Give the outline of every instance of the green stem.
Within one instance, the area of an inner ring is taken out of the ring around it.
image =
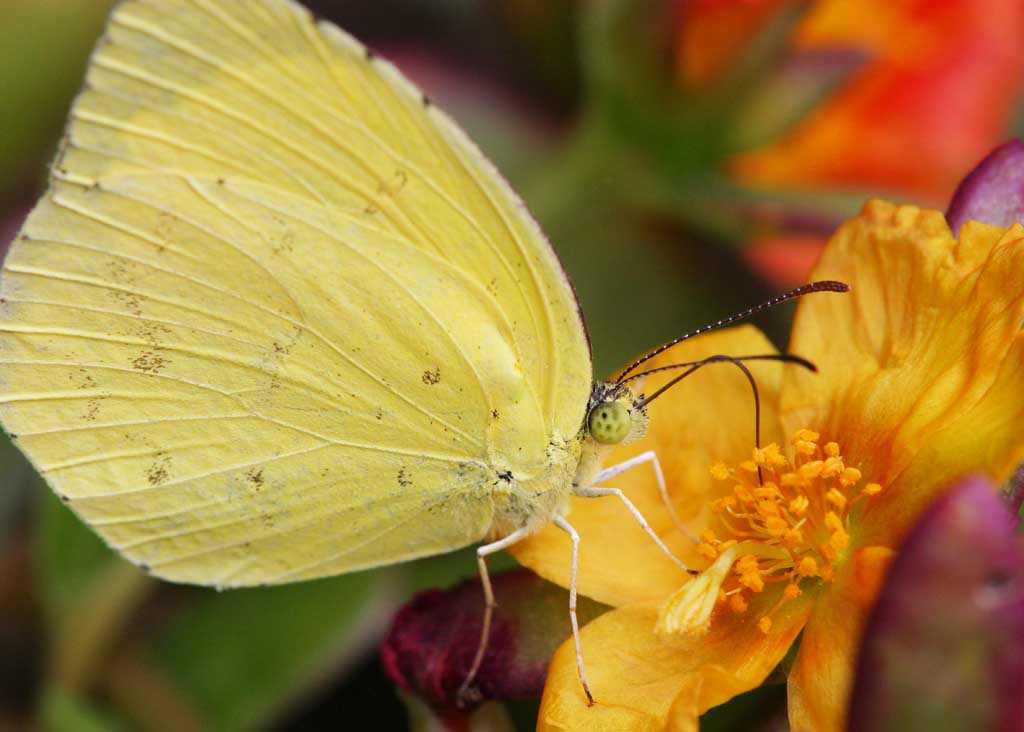
[[[71,610],[64,615],[63,621],[56,631],[51,658],[50,679],[59,687],[70,692],[84,691],[94,684],[96,676],[128,618],[153,584],[153,580],[141,570],[123,561],[115,561],[103,570]]]

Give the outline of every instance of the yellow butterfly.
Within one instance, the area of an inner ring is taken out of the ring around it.
[[[128,0],[117,7],[91,60],[84,89],[76,101],[48,191],[27,220],[4,263],[0,304],[0,421],[57,494],[116,550],[160,578],[221,587],[289,582],[413,559],[491,539],[479,552],[488,604],[493,604],[483,558],[552,521],[578,539],[564,516],[569,495],[617,495],[643,521],[621,492],[591,487],[654,454],[600,472],[603,449],[643,430],[646,403],[621,380],[594,385],[587,335],[574,293],[551,248],[517,196],[457,126],[393,68],[348,35],[289,0]]]

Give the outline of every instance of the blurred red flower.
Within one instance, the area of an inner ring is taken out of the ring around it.
[[[856,47],[872,59],[784,137],[733,159],[731,172],[741,182],[757,186],[839,188],[890,194],[943,209],[957,182],[970,166],[1008,135],[1024,79],[1024,2],[1013,0],[816,0],[795,30],[792,44],[796,52]],[[677,0],[680,25],[678,56],[681,76],[688,84],[704,84],[753,38],[761,27],[792,0]],[[755,243],[750,258],[755,267],[775,281],[803,280],[809,268],[804,257],[781,253],[782,261],[761,266],[787,248],[775,240]]]

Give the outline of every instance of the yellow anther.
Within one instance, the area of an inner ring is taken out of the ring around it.
[[[806,556],[802,558],[797,566],[798,573],[803,577],[814,577],[819,575],[819,569],[817,561],[812,557]]]
[[[833,441],[828,443],[824,447],[824,451],[826,456],[831,457],[840,457],[840,447],[837,442]]]
[[[865,495],[872,496],[876,495],[882,492],[883,489],[881,485],[877,483],[869,483],[862,489],[861,493]]]
[[[700,536],[703,541],[710,543],[717,541],[717,536],[713,529],[709,528],[702,532]]]
[[[780,478],[780,482],[783,487],[805,487],[808,485],[809,481],[796,471],[783,474]]]
[[[808,456],[816,454],[817,449],[816,443],[808,441],[798,441],[793,445],[797,453]]]
[[[730,472],[727,466],[723,463],[719,462],[711,466],[710,471],[712,477],[717,480],[727,480],[730,476]]]
[[[802,592],[798,585],[791,582],[786,587],[783,592],[783,597],[787,600],[792,600],[801,596]]]
[[[824,462],[821,474],[822,478],[830,478],[842,473],[844,469],[844,463],[842,457],[828,457]]]
[[[761,516],[766,518],[780,515],[780,508],[776,502],[769,500],[759,500],[757,504],[757,511]]]
[[[798,517],[804,516],[809,506],[809,499],[804,495],[799,495],[791,500],[788,505],[789,512]]]
[[[840,478],[840,483],[844,486],[852,486],[861,480],[862,475],[861,471],[856,468],[849,467],[842,471]]]
[[[764,522],[764,528],[770,536],[779,537],[784,536],[790,528],[788,522],[779,516],[768,516]]]
[[[739,583],[756,593],[761,592],[764,588],[764,583],[756,557],[752,555],[744,555],[735,563],[735,571],[739,576]]]
[[[751,572],[740,575],[739,583],[750,590],[755,593],[760,593],[764,588],[764,582],[763,578],[759,572]]]
[[[804,542],[804,536],[800,528],[790,528],[783,536],[783,542],[788,548],[795,549],[801,546]]]
[[[754,491],[754,495],[759,498],[773,498],[779,495],[780,491],[776,483],[767,480],[763,485],[757,487]]]
[[[830,544],[838,554],[845,550],[848,546],[849,542],[849,534],[843,530],[838,530],[833,533],[830,538]]]
[[[819,433],[809,429],[803,428],[804,429],[799,429],[795,432],[791,443],[795,445],[799,441],[816,442],[821,438]]]
[[[747,611],[749,606],[746,600],[742,594],[738,593],[729,597],[729,607],[734,613],[741,614]]]
[[[826,569],[828,569],[838,556],[838,552],[830,542],[827,542],[819,546],[818,551],[821,557],[827,561]]]
[[[737,573],[742,573],[751,571],[755,571],[759,569],[759,563],[757,557],[751,554],[747,554],[738,559],[735,564],[735,569]]]
[[[701,542],[697,547],[697,553],[709,560],[715,560],[719,555],[718,550],[712,545],[706,542]]]
[[[826,515],[824,521],[826,528],[832,531],[844,530],[845,528],[843,522],[834,511],[829,511]]]
[[[798,471],[801,476],[806,479],[816,478],[820,476],[824,467],[823,461],[815,460],[806,463],[799,468]]]
[[[739,500],[745,503],[750,503],[754,502],[755,498],[749,488],[742,484],[734,486],[734,494]]]
[[[772,621],[770,617],[764,615],[758,622],[758,627],[761,632],[766,635],[770,633],[772,626]]]
[[[739,467],[743,470],[752,473],[756,473],[758,469],[757,464],[752,460],[748,460],[740,463]]]
[[[846,506],[847,500],[846,496],[839,489],[833,488],[826,493],[826,500],[835,507],[841,510]]]
[[[762,448],[754,448],[752,456],[753,462],[763,467],[770,467],[775,468],[786,464],[786,460],[779,447],[776,443],[772,443]]]

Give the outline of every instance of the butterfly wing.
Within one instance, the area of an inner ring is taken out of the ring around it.
[[[589,350],[577,303],[554,254],[520,201],[463,133],[395,70],[334,26],[315,23],[304,9],[288,0],[219,3],[214,0],[130,0],[118,6],[94,54],[46,195],[33,211],[4,263],[0,309],[0,419],[56,492],[116,549],[168,579],[218,585],[270,583],[320,576],[449,550],[481,539],[491,525],[493,468],[543,469],[551,437],[573,436],[580,427],[591,380]]]

